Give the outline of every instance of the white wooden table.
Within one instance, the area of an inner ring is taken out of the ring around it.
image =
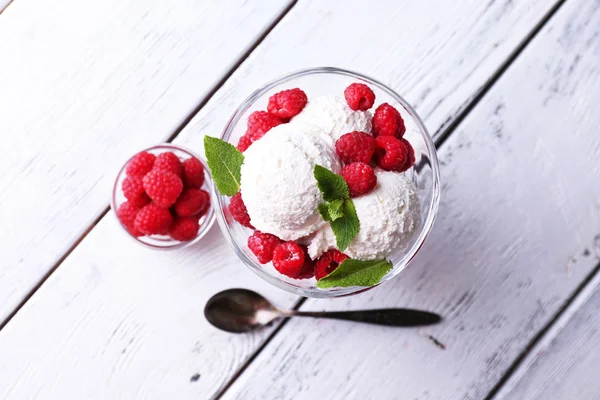
[[[468,0],[460,1],[258,0],[103,0],[0,0],[0,205],[0,399],[560,399],[595,400],[600,397],[600,115],[600,0]],[[236,106],[259,84],[292,70],[321,65],[343,66],[375,77],[397,89],[415,106],[436,138],[442,166],[443,194],[439,216],[432,234],[414,262],[399,278],[365,294],[329,301],[300,299],[262,282],[238,261],[215,226],[198,247],[157,253],[126,240],[108,206],[110,187],[118,166],[138,148],[164,141],[178,142],[201,152],[203,134],[217,135]],[[256,334],[230,335],[210,327],[201,314],[206,300],[219,290],[242,286],[260,291],[280,306],[314,310],[414,306],[438,311],[446,318],[444,323],[427,329],[393,329],[327,320],[288,320]]]

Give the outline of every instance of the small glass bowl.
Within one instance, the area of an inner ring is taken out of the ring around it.
[[[414,257],[430,232],[438,209],[440,198],[440,186],[439,165],[434,144],[426,128],[414,109],[400,96],[390,88],[373,79],[358,73],[331,67],[322,67],[298,71],[287,75],[268,83],[251,94],[239,107],[231,117],[222,134],[222,139],[235,145],[245,132],[247,118],[253,111],[266,110],[269,97],[282,90],[298,87],[305,91],[309,100],[322,95],[336,95],[343,99],[345,89],[350,83],[361,82],[366,84],[376,93],[376,101],[371,113],[380,104],[386,102],[400,110],[406,126],[405,138],[410,142],[415,151],[416,162],[413,167],[404,173],[416,186],[420,201],[421,222],[404,249],[398,249],[386,258],[393,263],[393,268],[385,275],[380,284],[398,275]],[[276,271],[271,263],[261,265],[247,246],[247,240],[252,231],[235,222],[228,208],[231,198],[221,195],[213,188],[216,201],[217,218],[222,231],[240,259],[253,271],[265,280],[282,289],[300,296],[319,298],[329,298],[358,293],[370,288],[356,287],[321,289],[316,287],[316,278],[296,280],[283,275]]]
[[[136,155],[145,151],[157,155],[168,151],[172,152],[179,157],[182,161],[188,158],[193,157],[197,158],[202,164],[204,168],[204,174],[205,180],[201,188],[211,194],[213,184],[208,167],[202,157],[183,147],[171,144],[160,144],[140,151],[130,158],[121,168],[116,178],[114,183],[111,201],[111,207],[115,216],[118,208],[126,199],[121,188],[123,180],[126,178],[126,168],[129,163]],[[195,244],[204,237],[214,223],[215,217],[215,213],[213,203],[215,198],[211,195],[211,203],[209,208],[205,214],[199,220],[200,227],[197,236],[192,240],[183,242],[175,240],[167,235],[156,235],[135,237],[129,233],[124,225],[117,218],[125,233],[139,243],[148,247],[161,250],[181,248]]]

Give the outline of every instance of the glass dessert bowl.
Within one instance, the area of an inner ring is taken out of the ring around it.
[[[210,193],[212,185],[212,178],[203,159],[189,150],[177,145],[167,144],[159,144],[140,151],[130,158],[121,168],[115,180],[111,200],[111,207],[125,233],[140,244],[156,249],[173,249],[188,246],[197,242],[203,238],[214,222],[215,214]],[[143,221],[138,221],[141,212],[148,205],[156,210],[148,210]],[[154,174],[153,179],[160,182],[145,182],[145,177]],[[155,188],[149,190],[146,184],[152,184]],[[165,182],[164,175],[171,179]],[[142,223],[149,226],[142,227]]]
[[[330,67],[323,67],[294,72],[269,83],[252,93],[233,114],[222,134],[221,139],[237,147],[244,155],[241,171],[241,197],[248,207],[246,225],[255,225],[258,230],[280,237],[283,242],[294,241],[304,247],[304,256],[318,262],[326,250],[338,247],[351,258],[361,262],[356,268],[370,268],[379,275],[376,280],[356,280],[349,262],[343,269],[333,262],[333,269],[316,275],[344,284],[317,285],[317,279],[309,274],[288,275],[281,263],[261,262],[247,242],[255,231],[239,222],[240,196],[227,197],[213,187],[218,222],[225,236],[243,262],[263,279],[284,290],[306,297],[327,298],[357,293],[378,285],[398,275],[414,257],[430,232],[438,209],[440,193],[439,167],[434,144],[423,123],[412,107],[390,88],[361,74]],[[350,164],[362,164],[347,158],[339,143],[356,134],[364,136],[355,140],[354,152],[365,136],[389,136],[368,139],[366,147],[374,146],[366,168],[371,170],[369,177],[377,182],[361,193],[356,194],[357,186],[351,180],[364,177],[354,170],[346,172]],[[321,180],[329,176],[318,178],[316,169],[320,166],[347,182],[348,201],[331,197]],[[333,214],[339,209],[344,219],[353,215],[360,221],[360,227],[345,244],[337,219],[321,209],[325,202]],[[256,111],[263,111],[263,116],[256,136]],[[304,99],[296,93],[282,92],[299,87],[305,94]],[[401,116],[399,123],[389,117],[398,111]],[[268,119],[274,115],[281,121],[271,125]],[[400,146],[398,156],[393,158],[395,147]],[[400,160],[398,166],[390,166],[395,160]],[[286,182],[277,182],[284,174]],[[255,121],[247,123],[252,114]],[[400,142],[410,144],[402,148]]]

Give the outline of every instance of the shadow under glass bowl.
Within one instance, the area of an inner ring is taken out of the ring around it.
[[[422,121],[413,108],[399,95],[385,85],[373,79],[358,73],[331,67],[322,67],[298,71],[284,76],[265,85],[254,92],[242,103],[229,120],[221,136],[223,140],[236,145],[240,137],[245,133],[247,117],[254,111],[266,110],[269,97],[282,90],[298,87],[305,91],[309,100],[319,96],[336,95],[343,99],[343,90],[351,83],[360,82],[367,84],[374,92],[376,96],[375,106],[369,111],[373,112],[377,105],[386,102],[395,107],[401,112],[406,126],[406,132],[404,136],[414,147],[416,161],[413,167],[404,173],[415,184],[420,202],[420,224],[403,248],[396,249],[387,259],[393,263],[393,268],[385,275],[380,284],[398,275],[409,263],[420,249],[431,230],[438,209],[440,198],[440,181],[438,161],[434,144]],[[220,195],[213,187],[213,198],[216,199],[217,219],[225,237],[244,264],[266,281],[282,289],[297,295],[316,298],[329,298],[358,293],[370,288],[354,287],[323,289],[316,288],[316,279],[295,280],[281,274],[275,270],[271,263],[261,265],[247,246],[247,240],[253,231],[236,223],[228,209],[230,197]]]
[[[169,151],[174,153],[182,161],[191,157],[197,158],[203,166],[205,179],[201,188],[211,194],[213,185],[207,164],[203,158],[189,150],[181,146],[166,143],[160,144],[141,150],[130,158],[121,168],[114,183],[111,200],[111,207],[115,216],[118,208],[121,204],[127,200],[124,196],[121,188],[123,180],[126,178],[126,168],[130,161],[139,153],[146,152],[157,155]],[[130,234],[118,218],[117,219],[126,235],[143,245],[155,249],[166,250],[186,247],[196,243],[204,237],[215,221],[214,196],[211,196],[211,203],[209,208],[205,214],[199,219],[200,227],[197,235],[193,240],[187,241],[178,241],[173,239],[167,235],[159,235],[143,236],[137,237]]]

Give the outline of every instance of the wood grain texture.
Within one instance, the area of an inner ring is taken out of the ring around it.
[[[600,383],[597,378],[600,367],[600,291],[600,275],[597,275],[571,305],[546,335],[531,352],[529,357],[506,384],[494,399],[516,399],[541,400],[545,399],[562,400],[597,400],[600,394]],[[596,257],[600,260],[600,235],[595,252]]]
[[[600,116],[593,107],[600,101],[600,67],[598,63],[600,44],[600,1],[575,0],[567,2],[441,148],[443,188],[442,203],[434,231],[412,265],[395,280],[362,295],[330,301],[308,300],[302,310],[333,310],[390,307],[414,307],[435,310],[447,319],[441,325],[425,329],[403,330],[323,320],[290,320],[227,392],[223,399],[428,399],[483,399],[541,328],[550,320],[599,260],[598,240],[600,232],[600,138],[597,133]],[[529,399],[528,392],[519,391],[509,399]],[[597,325],[592,320],[583,334],[589,337]],[[596,357],[589,357],[583,366],[598,362]],[[591,305],[581,318],[593,311]],[[590,394],[586,388],[578,393]]]
[[[207,398],[222,387],[260,344],[268,332],[252,336],[234,336],[211,329],[201,316],[201,309],[210,295],[224,288],[239,286],[258,289],[283,307],[293,304],[297,299],[260,281],[236,259],[215,226],[200,245],[190,249],[166,253],[158,253],[136,247],[127,241],[110,214],[86,238],[0,333],[0,398],[94,397],[99,398],[129,397],[162,398],[167,392],[181,398]],[[389,82],[411,81],[414,87],[406,88],[411,100],[416,101],[423,90],[431,88],[418,108],[424,113],[431,103],[428,122],[432,130],[438,130],[479,88],[552,5],[544,1],[494,2],[487,7],[480,2],[438,3],[444,12],[416,2],[404,1],[395,8],[392,19],[389,9],[375,5],[371,13],[365,13],[363,1],[313,2],[298,3],[175,141],[200,151],[204,132],[217,136],[234,109],[257,86],[279,74],[308,65],[331,64],[357,69]],[[346,21],[363,23],[378,28],[367,32],[357,46],[346,44],[345,33]],[[460,63],[474,73],[456,67]],[[436,85],[421,79],[431,79]]]
[[[290,1],[276,0],[256,2],[237,1],[184,1],[110,0],[90,3],[77,0],[18,0],[0,15],[0,122],[3,143],[0,149],[0,242],[6,250],[0,264],[0,324],[67,251],[107,206],[111,186],[119,164],[140,147],[165,140],[237,62],[242,54],[281,13]]]

